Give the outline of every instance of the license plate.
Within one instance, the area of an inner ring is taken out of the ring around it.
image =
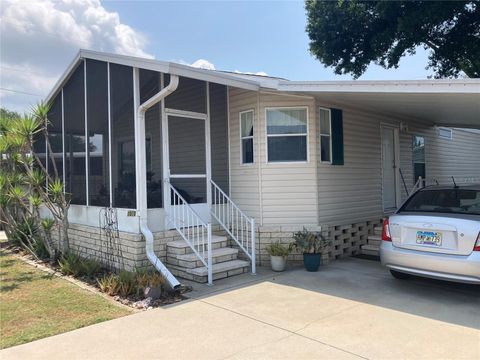
[[[440,232],[424,231],[417,231],[416,236],[416,243],[419,244],[441,246],[442,240],[442,235]]]

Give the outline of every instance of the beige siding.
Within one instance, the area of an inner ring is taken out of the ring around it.
[[[250,215],[255,217],[259,223],[265,226],[274,225],[317,225],[316,176],[316,164],[315,137],[316,129],[314,100],[310,98],[290,97],[266,94],[260,94],[250,91],[243,91],[236,89],[230,89],[230,144],[231,188],[232,198]],[[308,143],[309,161],[298,163],[267,163],[265,111],[266,107],[308,107],[308,118],[309,136]],[[239,112],[254,109],[255,114],[254,119],[254,155],[255,163],[248,165],[240,165],[240,154]]]
[[[258,148],[258,138],[257,133],[259,128],[258,123],[257,98],[257,93],[252,91],[246,91],[234,88],[229,88],[229,129],[230,151],[230,190],[232,198],[246,214],[255,218],[257,223],[261,223],[260,208],[259,179],[258,163],[259,159]],[[254,164],[244,165],[240,164],[240,147],[239,118],[239,112],[254,109]]]
[[[457,129],[453,129],[453,140],[440,139],[435,128],[419,120],[393,118],[386,115],[369,113],[358,109],[351,109],[345,106],[333,106],[318,99],[317,106],[336,107],[343,110],[345,164],[337,166],[318,162],[318,181],[319,223],[334,224],[345,224],[383,217],[382,190],[381,147],[380,124],[389,124],[400,128],[400,121],[408,126],[399,133],[400,167],[405,183],[399,178],[398,188],[402,200],[406,198],[405,185],[409,192],[414,185],[412,155],[412,140],[414,135],[425,136],[426,168],[427,179],[437,178],[441,182],[450,181],[451,175],[462,180],[466,177],[480,177],[480,134]],[[321,140],[317,134],[317,144]]]
[[[343,110],[344,143],[344,165],[333,165],[326,163],[318,162],[318,206],[319,224],[331,224],[352,223],[379,217],[383,215],[382,202],[380,127],[381,122],[389,123],[388,119],[339,106],[332,106],[319,100],[317,104],[317,122],[318,120],[318,107],[339,108]],[[317,141],[318,145],[320,140],[317,133]]]
[[[315,103],[312,98],[308,98],[260,94],[260,112],[259,151],[261,166],[261,181],[263,220],[263,225],[317,225],[317,199],[315,195],[317,190],[316,171],[317,154],[316,149],[316,140]],[[274,163],[267,163],[266,120],[266,111],[267,107],[307,107],[308,115],[308,162]]]

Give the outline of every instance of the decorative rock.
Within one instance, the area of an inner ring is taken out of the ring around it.
[[[153,300],[160,298],[162,291],[161,292],[161,287],[146,287],[144,290],[144,296]]]

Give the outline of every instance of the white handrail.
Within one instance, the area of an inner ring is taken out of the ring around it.
[[[212,232],[210,223],[205,223],[186,200],[180,194],[171,183],[165,181],[166,186],[170,187],[171,201],[170,212],[169,216],[174,227],[191,248],[193,252],[207,269],[208,273],[208,284],[211,285],[213,280],[212,273]]]
[[[410,193],[411,194],[412,194],[422,188],[425,187],[425,179],[424,179],[420,176],[419,176]]]
[[[252,274],[256,273],[255,235],[255,220],[247,216],[229,197],[213,180],[210,180],[212,188],[212,195],[211,214],[225,230],[247,256],[250,259],[252,268]]]

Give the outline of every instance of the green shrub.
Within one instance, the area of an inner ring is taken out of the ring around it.
[[[118,294],[119,286],[119,282],[118,275],[114,274],[110,274],[106,275],[101,278],[97,279],[97,282],[99,286],[101,291],[111,296],[117,295]]]
[[[139,293],[138,292],[137,283],[135,273],[123,270],[119,273],[118,278],[119,285],[118,288],[118,294],[123,297],[127,297],[131,295]]]
[[[36,239],[33,242],[32,246],[32,250],[36,256],[40,259],[47,259],[51,256],[50,255],[43,241]]]
[[[100,264],[97,260],[93,259],[81,259],[80,262],[80,271],[79,275],[84,276],[88,276],[86,277],[92,278],[100,272],[101,268]]]
[[[11,238],[9,239],[14,245],[21,246],[27,246],[31,243],[33,238],[38,234],[38,227],[36,226],[34,218],[27,218],[22,221],[19,221],[13,230],[11,234]]]
[[[267,245],[265,249],[269,255],[274,256],[280,256],[285,257],[289,255],[290,251],[289,247],[280,243],[280,241],[277,241],[273,243],[268,245]]]
[[[118,295],[125,298],[134,295],[143,297],[143,292],[146,287],[157,287],[161,288],[165,283],[165,278],[160,273],[152,271],[138,270],[131,272],[123,270],[118,274],[109,274],[97,279],[97,282],[101,291],[111,296]]]
[[[294,249],[302,253],[309,253],[314,254],[322,253],[328,245],[327,239],[319,232],[315,232],[309,231],[305,228],[303,230],[295,233],[293,237],[294,238],[294,242],[290,244],[290,249]]]
[[[81,260],[79,256],[71,252],[67,252],[69,253],[64,254],[60,257],[59,262],[60,272],[65,275],[69,275],[76,276],[80,275],[81,271]]]

